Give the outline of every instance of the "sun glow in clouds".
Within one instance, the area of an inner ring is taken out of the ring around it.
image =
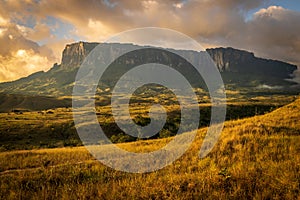
[[[27,76],[37,71],[46,71],[53,63],[46,57],[41,56],[32,50],[28,49],[30,50],[19,49],[10,56],[0,56],[0,79],[4,81],[8,81],[20,78],[26,76]]]

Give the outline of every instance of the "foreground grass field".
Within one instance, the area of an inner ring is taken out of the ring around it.
[[[0,199],[300,199],[300,99],[292,103],[265,115],[238,120],[226,122],[221,138],[210,154],[203,159],[198,158],[198,154],[206,129],[200,129],[196,139],[188,151],[177,161],[163,169],[155,172],[143,174],[132,174],[116,171],[105,166],[97,161],[82,147],[32,150],[9,151],[0,153]],[[154,140],[142,141],[130,143],[118,144],[123,148],[131,151],[140,152],[151,151],[165,145],[171,138]]]

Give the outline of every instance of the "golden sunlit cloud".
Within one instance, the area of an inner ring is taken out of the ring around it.
[[[52,65],[52,61],[49,61],[47,57],[43,57],[37,54],[32,50],[27,50],[21,49],[14,52],[12,52],[11,56],[5,56],[7,57],[0,56],[0,80],[5,81],[9,81],[17,79],[22,77],[27,76],[35,72],[43,70],[48,70],[50,65]]]

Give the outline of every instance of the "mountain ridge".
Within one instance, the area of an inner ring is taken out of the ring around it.
[[[291,85],[292,83],[285,80],[291,78],[293,73],[297,68],[297,66],[280,61],[254,57],[254,53],[243,50],[234,49],[233,47],[208,49],[207,52],[215,63],[221,73],[225,84],[236,84],[242,86],[251,86],[255,87],[260,84],[275,85]],[[55,63],[51,69],[45,72],[43,71],[37,72],[30,75],[14,81],[4,83],[0,83],[0,92],[5,93],[19,93],[29,95],[63,96],[72,95],[72,89],[77,71],[79,67],[85,58],[99,43],[91,42],[81,42],[67,44],[62,53],[62,58],[60,64]],[[125,48],[132,44],[120,44],[116,43],[112,44],[117,52],[121,48]],[[195,52],[191,52],[190,55],[194,56]]]

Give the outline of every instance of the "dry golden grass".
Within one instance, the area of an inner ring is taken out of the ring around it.
[[[194,142],[184,156],[165,168],[155,172],[143,174],[132,174],[116,171],[105,166],[95,160],[83,147],[4,152],[0,154],[0,199],[298,199],[300,194],[300,100],[265,115],[227,122],[218,143],[207,157],[200,159],[198,153],[206,130],[201,128]],[[164,145],[171,139],[165,139],[133,142],[119,145],[126,150],[137,152],[146,152]]]

